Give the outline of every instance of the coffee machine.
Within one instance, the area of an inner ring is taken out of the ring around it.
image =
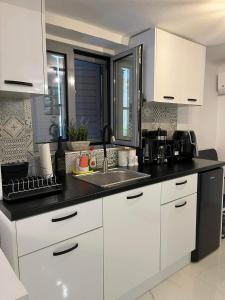
[[[158,130],[151,131],[145,130],[142,131],[142,147],[144,151],[144,162],[147,164],[160,164],[176,162],[187,160],[191,159],[198,156],[198,152],[196,136],[194,131],[189,131],[179,130],[175,131],[171,139],[167,139],[167,131],[162,129],[158,128]]]
[[[169,157],[171,157],[171,146],[167,139],[167,131],[160,128],[156,130],[151,131],[145,130],[142,131],[142,137],[144,153],[144,159],[145,163],[156,164],[162,164],[168,162]]]

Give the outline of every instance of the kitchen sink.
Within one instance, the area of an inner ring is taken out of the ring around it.
[[[107,173],[100,172],[96,172],[92,174],[78,176],[79,179],[98,186],[105,188],[114,186],[122,184],[128,182],[135,182],[147,177],[150,177],[151,175],[138,172],[130,170],[126,170],[121,168],[114,168],[116,169],[111,169],[106,172]]]

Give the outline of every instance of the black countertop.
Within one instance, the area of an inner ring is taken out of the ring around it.
[[[169,165],[157,166],[152,166],[146,165],[130,168],[130,169],[152,175],[151,177],[143,178],[137,182],[127,183],[122,185],[104,189],[100,187],[87,183],[76,178],[71,175],[67,175],[63,183],[64,187],[64,191],[56,195],[48,196],[22,201],[11,203],[7,203],[3,201],[0,201],[0,209],[11,221],[15,221],[24,218],[47,212],[53,210],[88,201],[110,195],[129,190],[135,188],[179,177],[202,172],[224,166],[225,162],[221,162],[201,159],[192,159],[194,160],[181,162]]]

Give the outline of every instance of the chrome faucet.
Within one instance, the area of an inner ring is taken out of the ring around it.
[[[115,141],[115,137],[113,136],[113,132],[111,127],[109,125],[105,125],[103,129],[102,139],[103,141],[104,156],[103,165],[103,172],[106,173],[108,172],[108,161],[106,147],[106,133],[108,129],[109,142],[113,142]]]

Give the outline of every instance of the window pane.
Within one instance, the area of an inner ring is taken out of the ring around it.
[[[128,137],[129,133],[129,127],[128,129],[129,123],[129,110],[125,109],[123,111],[123,135],[124,137]]]
[[[103,90],[102,81],[102,66],[101,64],[75,59],[75,73],[76,103],[76,120],[78,124],[84,122],[88,124],[88,133],[89,139],[94,140],[101,140],[101,129],[103,108],[102,105],[102,94]]]
[[[59,136],[66,138],[66,93],[65,70],[65,59],[64,55],[47,52],[48,78],[48,96],[35,98],[33,100],[33,109],[32,109],[34,125],[34,138],[36,143],[43,142],[52,142],[57,140]]]
[[[114,62],[115,78],[115,88],[114,92],[115,96],[115,116],[114,114],[115,122],[115,129],[116,139],[130,141],[132,138],[132,108],[133,90],[132,85],[134,73],[133,66],[133,56],[132,54],[117,60]]]

